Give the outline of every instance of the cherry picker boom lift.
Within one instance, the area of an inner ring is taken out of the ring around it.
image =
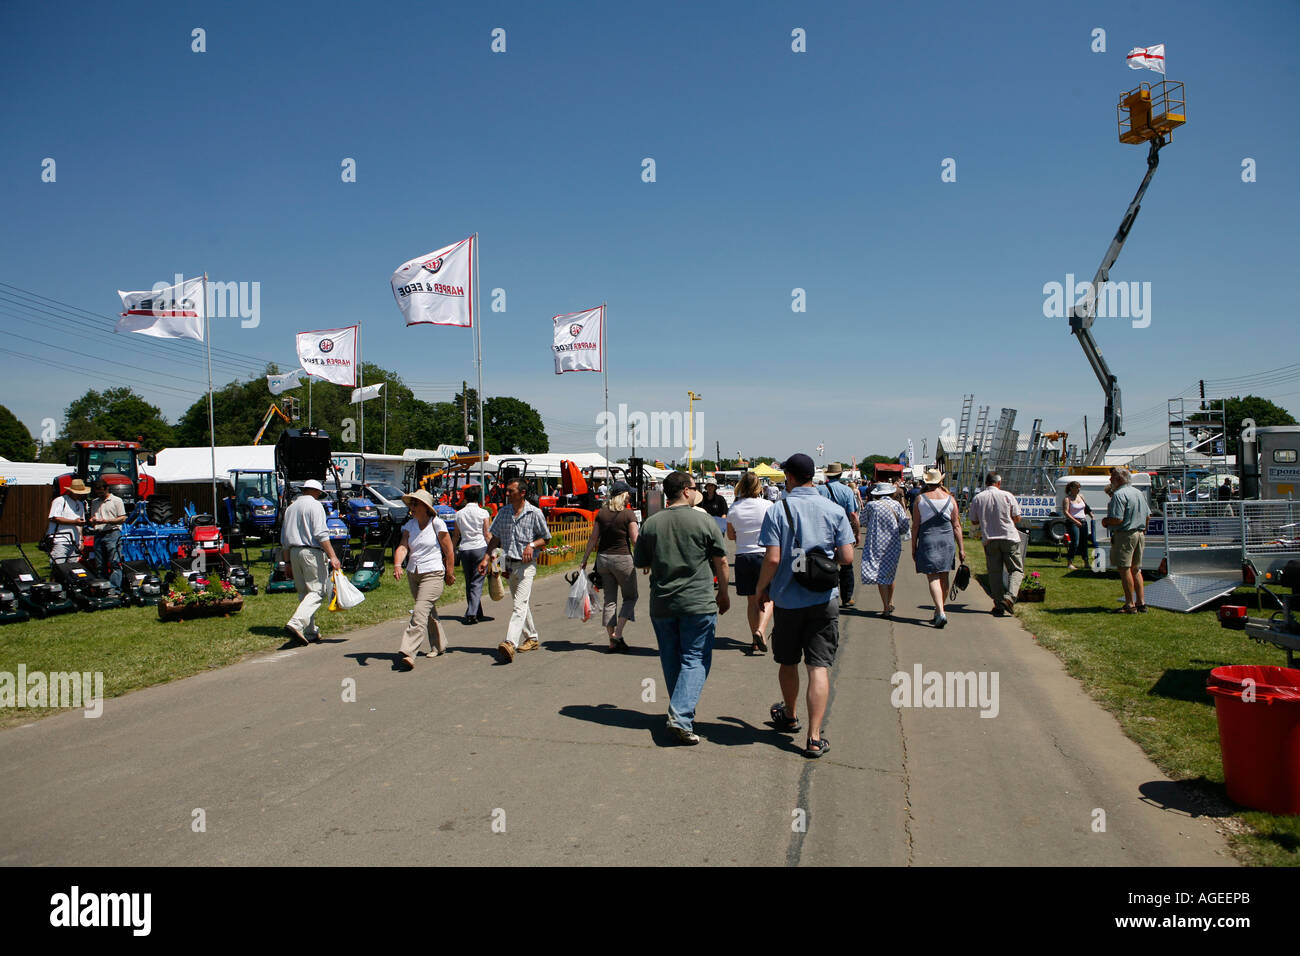
[[[1069,318],[1071,333],[1076,336],[1105,393],[1106,405],[1103,421],[1086,454],[1083,465],[1101,465],[1113,439],[1124,434],[1123,429],[1121,392],[1117,378],[1108,366],[1091,332],[1096,313],[1096,304],[1140,210],[1140,204],[1158,166],[1159,150],[1171,142],[1173,129],[1185,122],[1185,103],[1182,82],[1162,81],[1154,86],[1144,83],[1122,95],[1117,108],[1120,141],[1129,144],[1149,143],[1146,173],[1121,222],[1105,254],[1083,303],[1072,306]]]

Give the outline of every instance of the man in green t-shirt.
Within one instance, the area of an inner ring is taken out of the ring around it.
[[[692,731],[695,710],[710,668],[717,614],[726,613],[730,605],[725,541],[713,518],[695,506],[701,498],[691,475],[674,471],[662,483],[667,506],[646,521],[634,547],[634,565],[650,570],[650,614],[659,647],[662,667],[669,695],[668,726],[683,744],[698,744],[700,738]],[[713,581],[715,574],[719,584],[715,593]]]
[[[1146,529],[1150,511],[1145,495],[1131,484],[1131,474],[1127,468],[1117,467],[1111,469],[1110,482],[1111,497],[1107,515],[1102,524],[1111,531],[1111,562],[1118,568],[1126,602],[1116,612],[1128,614],[1146,611],[1141,567]]]

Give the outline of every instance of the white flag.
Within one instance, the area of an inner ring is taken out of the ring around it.
[[[556,374],[562,374],[567,371],[603,371],[603,356],[602,351],[604,310],[602,306],[581,312],[553,316],[554,332],[553,350]]]
[[[291,372],[279,375],[267,375],[268,389],[272,395],[278,395],[284,392],[301,386],[303,379],[307,374],[304,370],[299,369]]]
[[[1142,48],[1134,48],[1127,56],[1128,66],[1132,69],[1149,69],[1164,74],[1166,73],[1165,60],[1165,44],[1159,44],[1150,47]]]
[[[125,292],[118,290],[124,310],[114,332],[135,332],[160,338],[190,338],[203,342],[205,310],[202,278],[194,278],[169,287],[159,287],[152,291]]]
[[[378,396],[384,384],[382,382],[377,384],[354,389],[351,398],[351,404],[357,404],[364,401]]]
[[[357,326],[339,329],[297,333],[297,352],[302,367],[309,374],[336,384],[356,387],[356,346]]]
[[[474,236],[405,262],[395,271],[390,280],[393,293],[408,326],[416,324],[428,324],[473,327],[473,252]]]

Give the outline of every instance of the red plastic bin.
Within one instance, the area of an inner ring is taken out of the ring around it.
[[[1235,665],[1214,668],[1207,682],[1207,691],[1215,700],[1226,788],[1229,798],[1242,806],[1277,814],[1300,815],[1300,670],[1273,666]],[[1253,701],[1243,699],[1249,682],[1253,681]]]

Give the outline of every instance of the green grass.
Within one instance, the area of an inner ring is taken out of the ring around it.
[[[1038,570],[1047,592],[1043,604],[1019,604],[1015,615],[1040,644],[1055,653],[1095,700],[1116,716],[1122,728],[1169,777],[1195,786],[1213,803],[1231,809],[1225,790],[1214,702],[1204,689],[1209,672],[1217,666],[1251,664],[1285,666],[1285,653],[1271,645],[1259,645],[1239,632],[1219,628],[1216,612],[1219,602],[1194,613],[1182,614],[1153,608],[1143,615],[1114,615],[1106,613],[1120,605],[1121,589],[1117,573],[1098,575],[1086,570],[1066,572],[1065,549],[1030,547],[1025,571]],[[1231,842],[1244,862],[1260,865],[1300,865],[1300,817],[1279,816],[1243,809],[1234,815],[1248,826],[1229,825]],[[987,591],[986,567],[982,547],[973,539],[967,549],[968,563]],[[1242,590],[1231,600],[1254,607],[1254,590]]]
[[[30,672],[103,672],[106,698],[231,664],[249,655],[274,649],[285,644],[283,627],[297,605],[297,594],[267,594],[264,589],[270,574],[270,565],[253,559],[251,566],[260,594],[244,597],[244,608],[233,616],[161,623],[156,607],[136,607],[72,613],[0,626],[0,672],[16,674],[20,663]],[[334,613],[322,609],[316,619],[323,635],[336,635],[408,615],[412,599],[407,581],[395,582],[389,561],[380,587],[367,593],[365,602],[355,609]],[[52,709],[0,708],[0,728],[29,722],[56,711]],[[463,614],[464,584],[458,567],[455,585],[445,590],[438,605],[452,615]],[[32,545],[24,545],[28,557],[47,580],[48,559]],[[539,578],[569,569],[572,563],[538,567]],[[0,558],[19,557],[16,546],[0,547]],[[485,589],[484,602],[491,605]]]

